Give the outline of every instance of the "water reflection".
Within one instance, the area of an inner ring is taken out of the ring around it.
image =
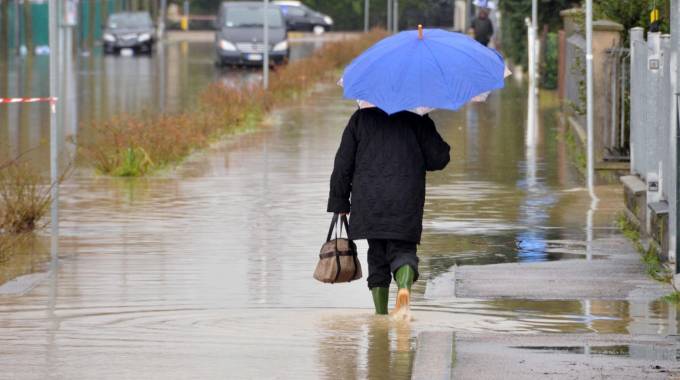
[[[520,222],[527,229],[517,234],[518,261],[525,262],[545,261],[548,255],[545,230],[541,227],[548,221],[550,208],[557,199],[545,185],[543,178],[539,173],[538,151],[539,145],[539,119],[538,110],[534,105],[538,103],[537,94],[532,91],[528,91],[526,132],[525,151],[525,159],[521,169],[524,173],[524,179],[518,182],[518,187],[525,190],[526,196],[520,207]]]
[[[61,151],[63,161],[67,162],[74,155],[74,145],[64,142],[68,138],[73,141],[88,138],[87,131],[78,129],[90,121],[103,119],[115,114],[181,110],[193,105],[198,92],[208,84],[217,81],[229,86],[241,86],[261,81],[261,75],[258,69],[216,68],[214,64],[214,48],[211,42],[190,42],[159,42],[153,55],[125,56],[95,54],[79,56],[75,55],[65,57],[62,63],[61,76],[63,83],[59,92],[60,106],[65,108],[62,121]],[[15,157],[21,153],[32,150],[27,158],[46,170],[49,166],[49,106],[45,104],[13,105],[0,106],[0,160]],[[24,97],[47,96],[49,92],[49,61],[47,56],[11,56],[7,62],[0,62],[0,92],[11,97]],[[300,59],[310,55],[314,50],[323,44],[323,40],[291,43],[291,60]]]
[[[680,361],[680,350],[676,347],[661,347],[642,344],[628,344],[626,345],[588,346],[518,346],[513,348],[525,350],[538,351],[550,353],[563,352],[575,354],[615,356],[652,361]]]
[[[323,370],[324,378],[333,379],[409,379],[415,351],[414,337],[409,323],[391,321],[385,317],[366,316],[362,317],[353,316],[343,317],[336,317],[323,320],[322,338],[319,345],[319,360]]]

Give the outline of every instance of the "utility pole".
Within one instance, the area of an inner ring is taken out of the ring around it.
[[[370,0],[364,0],[364,32],[368,32],[370,28]]]
[[[393,32],[398,34],[399,30],[399,0],[393,0]]]
[[[264,16],[263,27],[263,88],[267,91],[269,84],[269,23],[268,16],[269,4],[269,0],[264,0],[264,11],[263,18]]]
[[[58,93],[58,59],[59,55],[58,44],[58,4],[57,0],[49,0],[49,49],[50,54],[49,69],[49,87],[50,97],[52,98],[50,120],[50,151],[51,197],[51,249],[52,265],[55,266],[58,256],[59,224],[59,213],[58,209],[59,191],[57,184],[59,177],[58,156],[58,126],[57,109],[58,105],[54,100]]]
[[[586,0],[586,76],[587,86],[586,93],[587,99],[587,167],[588,175],[587,182],[588,188],[591,198],[597,199],[594,190],[594,150],[593,111],[593,60],[592,39],[593,19],[592,0]]]

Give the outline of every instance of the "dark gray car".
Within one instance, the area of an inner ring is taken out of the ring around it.
[[[262,65],[264,51],[263,34],[264,10],[262,2],[224,2],[221,6],[217,19],[215,40],[216,60],[219,65]],[[269,46],[267,47],[272,64],[282,64],[288,59],[289,51],[285,23],[279,7],[271,5],[268,10],[269,36]]]
[[[149,12],[122,12],[109,15],[103,37],[104,49],[106,53],[114,53],[124,49],[130,49],[136,52],[140,52],[151,53],[153,45],[155,41],[155,29]]]
[[[282,0],[280,1],[274,1],[274,4],[280,6],[289,31],[312,31],[316,34],[321,34],[332,29],[333,23],[333,19],[329,16],[311,9],[299,1]]]

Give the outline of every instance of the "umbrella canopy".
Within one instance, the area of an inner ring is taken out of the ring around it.
[[[419,31],[405,31],[384,39],[373,46],[358,57],[345,69],[341,83],[346,98],[358,100],[375,105],[390,114],[405,110],[414,110],[421,114],[432,109],[456,110],[475,98],[491,91],[502,88],[507,71],[503,59],[498,52],[482,45],[464,34],[449,32],[439,29],[426,29]]]
[[[496,5],[494,1],[492,0],[475,0],[473,3],[476,7],[490,9],[488,10],[492,10],[496,9]]]

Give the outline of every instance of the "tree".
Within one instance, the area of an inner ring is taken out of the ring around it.
[[[531,12],[532,0],[499,0],[499,8],[503,15],[502,22],[502,43],[503,51],[507,57],[515,63],[520,64],[526,64],[527,60],[527,29],[525,21],[527,17],[531,18]],[[540,31],[544,25],[548,26],[549,31],[556,31],[561,27],[562,23],[560,16],[560,11],[572,7],[575,2],[572,0],[538,0],[538,6],[539,18],[538,22]]]
[[[619,23],[624,26],[624,44],[628,42],[628,31],[634,27],[641,27],[648,31],[650,24],[650,15],[655,6],[661,12],[661,31],[665,33],[669,33],[670,4],[670,0],[598,0],[594,2],[593,7],[595,18],[604,19],[608,19]]]

